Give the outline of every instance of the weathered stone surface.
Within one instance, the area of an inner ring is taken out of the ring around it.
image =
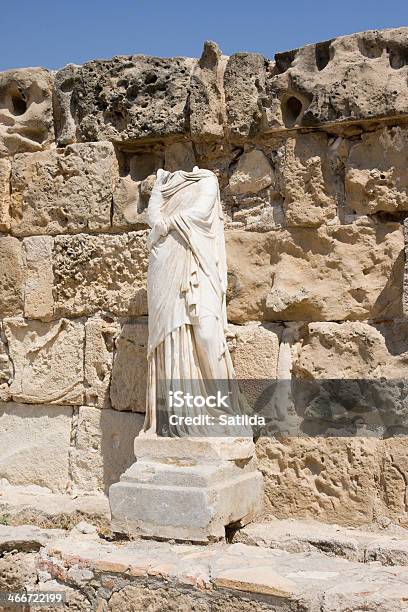
[[[46,321],[51,320],[53,316],[54,306],[54,301],[52,292],[53,284],[52,254],[53,246],[53,238],[46,236],[34,236],[23,239],[23,249],[26,267],[25,272],[24,295],[24,314],[26,318],[33,319],[40,319]]]
[[[74,83],[80,67],[73,64],[69,64],[55,73],[53,93],[53,102],[55,129],[56,139],[58,146],[64,146],[76,142],[76,125],[71,110],[72,93],[74,88]]]
[[[233,541],[255,546],[281,549],[291,553],[295,553],[311,551],[319,551],[331,557],[335,556],[345,558],[351,561],[365,562],[378,561],[383,565],[408,565],[408,546],[406,536],[406,530],[400,527],[395,528],[391,525],[389,529],[382,532],[352,528],[343,527],[336,524],[327,524],[311,519],[303,520],[293,519],[275,519],[268,522],[255,522],[245,526],[234,534]]]
[[[239,194],[256,193],[270,186],[274,179],[274,175],[272,167],[269,160],[261,150],[253,149],[243,154],[239,159],[236,167],[229,181],[229,189],[234,194]]]
[[[192,74],[190,86],[191,90],[190,97],[190,129],[193,137],[204,137],[208,138],[219,137],[223,135],[225,119],[224,97],[223,86],[223,75],[226,64],[226,58],[223,57],[217,44],[206,40],[201,57]]]
[[[115,230],[144,229],[148,227],[146,213],[148,202],[158,169],[163,167],[165,160],[165,154],[162,147],[158,145],[136,153],[125,150],[119,150],[120,177],[113,195],[113,218],[112,223]],[[177,148],[181,143],[174,143],[167,148],[171,151],[172,146]]]
[[[110,515],[108,499],[102,493],[73,496],[62,493],[51,493],[50,489],[35,485],[21,486],[12,486],[3,478],[0,482],[0,514],[8,516],[8,525],[39,525],[50,528],[70,529],[83,520],[91,521],[93,524],[108,527]]]
[[[277,178],[276,189],[282,196],[285,221],[288,226],[295,226],[314,227],[326,223],[330,224],[336,221],[337,209],[337,199],[340,199],[340,187],[337,183],[338,178],[333,171],[330,162],[330,153],[327,136],[323,134],[304,134],[288,138],[277,152],[276,158],[276,172]]]
[[[14,551],[17,552],[35,552],[39,550],[53,539],[64,537],[65,533],[62,529],[43,529],[36,526],[27,525],[15,527],[0,525],[0,549],[1,553]]]
[[[134,461],[133,442],[142,427],[144,418],[140,415],[122,413],[108,409],[101,410],[97,408],[81,406],[79,412],[74,446],[70,454],[70,468],[74,489],[80,492],[106,492],[111,484],[118,481],[120,476]]]
[[[6,554],[0,558],[0,589],[4,592],[20,592],[25,589],[34,590],[37,581],[36,558],[36,554],[14,553],[6,553]],[[10,607],[4,606],[5,611],[10,610]]]
[[[229,56],[224,75],[224,84],[227,122],[228,130],[232,136],[241,137],[254,136],[266,126],[265,100],[266,60],[261,55],[254,53],[237,53]]]
[[[114,188],[118,178],[118,164],[112,144],[107,142],[68,145],[65,149],[46,151],[34,154],[19,155],[14,158],[12,166],[11,226],[13,234],[21,236],[36,233],[48,234],[75,233],[86,230],[93,231],[107,231],[110,227],[110,213]]]
[[[332,320],[376,318],[390,318],[401,315],[402,309],[400,288],[402,283],[403,265],[403,233],[399,223],[386,223],[378,226],[372,225],[322,226],[316,229],[302,228],[275,231],[265,234],[238,231],[226,233],[229,268],[229,289],[227,297],[229,317],[232,322],[244,322],[250,320]]]
[[[112,373],[112,379],[110,389],[110,395],[112,407],[117,410],[127,410],[145,413],[146,401],[147,367],[147,341],[148,337],[147,320],[140,320],[133,323],[125,323],[117,336],[115,342],[116,349]]]
[[[279,98],[281,105],[280,109],[272,105],[270,111],[267,108],[269,129],[298,126],[316,126],[327,123],[361,120],[371,120],[377,117],[393,116],[406,113],[408,109],[408,94],[406,90],[406,59],[407,55],[406,28],[379,31],[375,30],[341,37],[275,55],[275,64],[270,64],[266,87],[268,100]]]
[[[381,441],[381,454],[379,460],[379,465],[381,476],[379,483],[379,493],[380,503],[379,514],[387,517],[406,528],[408,528],[407,509],[408,451],[406,443],[406,437],[400,437],[396,438],[391,438]],[[389,552],[382,552],[377,549],[377,553],[383,555],[384,559],[392,557]],[[401,552],[397,554],[401,556]]]
[[[53,80],[52,74],[44,68],[23,68],[0,73],[0,157],[11,155],[16,153],[40,151],[49,146],[53,140],[54,136],[52,108],[52,96],[51,92]]]
[[[408,177],[404,161],[408,151],[408,131],[400,127],[384,128],[371,133],[362,134],[360,142],[352,144],[347,162],[345,179],[346,197],[346,203],[354,211],[361,214],[373,214],[381,211],[390,212],[404,211],[408,210]]]
[[[364,564],[337,558],[332,558],[317,552],[295,553],[239,544],[208,546],[187,546],[139,540],[128,545],[108,543],[99,539],[75,536],[53,541],[47,546],[42,556],[42,566],[64,586],[68,583],[86,593],[98,585],[98,602],[101,609],[105,606],[113,610],[129,610],[150,609],[215,611],[232,610],[263,612],[280,609],[329,612],[371,610],[398,611],[404,609],[407,594],[408,571],[406,567],[385,568],[378,564]]]
[[[22,246],[18,239],[8,236],[0,236],[0,259],[1,263],[0,270],[0,317],[13,315],[21,313],[23,309],[23,289],[24,271],[22,251]]]
[[[187,114],[186,109],[191,72],[197,61],[186,58],[162,58],[137,55],[135,56],[118,56],[108,60],[98,60],[89,62],[80,67],[73,85],[72,104],[73,116],[78,126],[79,139],[83,141],[112,140],[133,140],[145,137],[161,137],[183,133],[186,129]]]
[[[262,324],[260,323],[249,323],[242,326],[234,325],[230,325],[231,345],[230,351],[238,379],[272,379],[276,378],[279,352],[279,343],[282,333],[282,329],[279,325],[271,323]]]
[[[9,213],[10,199],[10,187],[11,165],[10,159],[0,159],[0,231],[7,232],[10,227],[10,217]]]
[[[408,315],[408,219],[405,219],[403,233],[404,231],[404,253],[405,257],[403,277],[402,298],[402,307],[404,316],[407,317]]]
[[[0,400],[6,401],[12,398],[11,397],[9,387],[9,383],[12,377],[12,366],[11,362],[9,358],[5,335],[4,335],[2,323],[0,321]]]
[[[303,427],[314,433],[327,433],[335,428],[357,434],[365,428],[377,435],[391,435],[397,428],[408,428],[408,389],[405,383],[408,361],[407,347],[408,335],[408,325],[405,321],[371,324],[359,322],[329,323],[310,323],[302,335],[299,347],[294,350],[296,355],[293,361],[292,374],[297,379],[294,393],[297,412],[303,416]]]
[[[88,320],[85,324],[85,359],[84,363],[85,383],[85,404],[105,408],[110,407],[109,388],[111,380],[114,346],[114,339],[119,334],[120,330],[118,323],[111,319],[106,317],[104,318],[96,317]]]
[[[191,172],[196,163],[194,151],[191,142],[175,142],[167,146],[165,150],[165,169],[171,172],[175,172],[177,170],[183,170]]]
[[[301,345],[293,363],[293,373],[298,377],[310,379],[321,378],[344,379],[369,378],[402,379],[406,376],[408,364],[407,346],[408,338],[408,323],[403,321],[374,324],[370,324],[363,322],[345,322],[341,323],[325,322],[308,323],[306,334],[302,337]]]
[[[380,474],[377,456],[378,440],[367,438],[288,438],[278,442],[269,438],[260,438],[257,443],[257,451],[259,466],[264,476],[265,488],[265,504],[267,511],[278,518],[307,517],[328,522],[343,524],[359,525],[373,522],[375,514],[377,494],[377,484]]]
[[[0,477],[5,478],[13,485],[39,485],[56,492],[62,492],[66,490],[69,478],[68,457],[70,443],[72,412],[72,408],[54,405],[50,406],[19,404],[11,402],[0,402],[0,434],[2,442],[0,450]]]
[[[63,319],[48,323],[36,321],[31,321],[16,317],[4,319],[4,331],[8,342],[10,358],[13,365],[13,376],[10,388],[13,400],[34,403],[81,404],[83,400],[83,373],[84,327],[82,322]]]
[[[94,236],[83,234],[76,236],[59,236],[54,239],[54,283],[55,311],[58,316],[77,316],[101,311],[126,316],[138,316],[147,314],[146,278],[148,257],[146,243],[146,232],[140,231],[117,235],[108,235]]]

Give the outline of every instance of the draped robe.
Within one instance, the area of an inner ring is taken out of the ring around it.
[[[148,296],[149,318],[147,401],[144,433],[176,436],[191,435],[249,435],[240,428],[210,427],[207,431],[201,426],[169,425],[169,416],[176,411],[168,405],[169,391],[179,390],[205,396],[215,394],[220,387],[230,395],[230,414],[238,414],[242,408],[237,382],[225,338],[227,326],[226,305],[227,271],[222,210],[217,177],[211,171],[195,168],[193,172],[175,171],[162,186],[154,188],[148,206],[149,225],[153,228],[157,222],[165,222],[169,232],[151,247],[148,272]],[[201,330],[204,317],[210,317],[211,336],[203,345]],[[202,414],[202,409],[183,407],[176,412],[180,415]],[[220,410],[205,408],[216,417]]]

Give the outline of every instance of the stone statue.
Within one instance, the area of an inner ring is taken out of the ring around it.
[[[248,435],[247,429],[217,426],[217,419],[208,427],[184,426],[183,419],[171,425],[168,418],[175,409],[168,406],[169,391],[179,391],[207,397],[220,391],[229,398],[228,411],[234,415],[243,408],[229,351],[225,339],[227,322],[226,308],[227,271],[222,210],[217,176],[212,172],[195,166],[192,172],[159,170],[148,205],[148,220],[151,230],[149,237],[150,254],[148,276],[149,337],[148,346],[148,381],[146,415],[143,435],[153,435],[160,432],[170,436],[197,435]],[[203,408],[181,408],[180,416],[186,415],[203,414]],[[215,408],[209,412],[216,417],[221,412]]]
[[[257,469],[251,428],[240,422],[240,417],[246,417],[225,338],[227,272],[222,211],[217,178],[213,172],[195,167],[192,172],[159,170],[148,205],[148,220],[152,229],[149,236],[150,254],[148,276],[149,329],[147,402],[144,429],[135,439],[134,447],[136,460],[109,489],[113,529],[145,536],[203,542],[211,542],[225,537],[225,526],[249,523],[262,507],[263,486],[262,475]],[[217,395],[218,390],[228,400],[227,405],[195,406],[187,403],[177,408],[169,401],[170,392],[176,392],[202,399]],[[213,421],[190,422],[207,416]],[[226,417],[234,423],[220,422]]]

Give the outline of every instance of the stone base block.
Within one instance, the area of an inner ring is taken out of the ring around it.
[[[254,456],[255,452],[255,447],[252,438],[248,437],[214,437],[210,438],[204,437],[182,437],[178,438],[164,437],[160,437],[156,435],[146,435],[140,434],[135,438],[134,445],[135,456],[140,459],[145,458],[181,458],[207,460],[211,461],[216,460],[247,460]]]
[[[160,458],[162,459],[142,459],[133,464],[122,476],[120,482],[111,485],[109,495],[112,517],[112,527],[115,531],[148,537],[191,541],[207,543],[225,538],[225,527],[231,525],[244,525],[251,521],[262,509],[263,481],[261,473],[256,470],[256,463],[252,460],[199,462],[193,459]]]

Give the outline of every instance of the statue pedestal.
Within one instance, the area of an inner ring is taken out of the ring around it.
[[[113,529],[120,532],[154,538],[209,542],[225,538],[225,527],[229,525],[243,525],[251,521],[262,508],[263,482],[261,473],[257,470],[253,442],[248,438],[214,438],[210,439],[137,437],[135,441],[135,453],[138,459],[121,477],[119,482],[111,485],[109,493]]]

